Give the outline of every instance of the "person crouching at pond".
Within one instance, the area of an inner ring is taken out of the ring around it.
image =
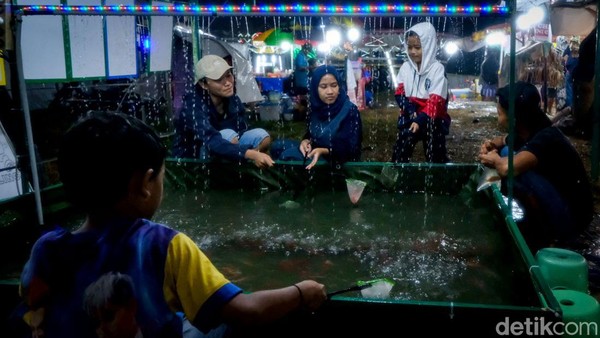
[[[322,159],[328,160],[332,165],[341,164],[350,161],[360,161],[362,142],[362,121],[357,106],[351,102],[345,91],[341,86],[342,80],[334,66],[322,65],[315,69],[310,82],[309,95],[310,105],[306,132],[301,141],[277,140],[273,142],[272,153],[274,157],[283,160],[311,160],[305,169],[311,169]]]
[[[172,155],[179,158],[199,158],[204,159],[215,157],[237,162],[247,159],[252,161],[258,168],[265,168],[273,166],[274,162],[270,156],[264,152],[269,150],[271,138],[268,132],[261,128],[249,129],[244,105],[240,99],[235,93],[235,79],[230,65],[221,57],[214,55],[205,55],[195,66],[195,90],[185,96],[182,110],[179,118],[175,121],[176,131]]]
[[[405,49],[409,56],[408,61],[401,66],[397,76],[397,85],[395,97],[400,109],[397,126],[398,130],[397,138],[392,155],[392,162],[403,163],[410,162],[416,143],[422,139],[426,161],[436,163],[448,163],[446,144],[446,135],[448,135],[451,119],[447,112],[448,98],[448,83],[443,64],[435,59],[437,50],[436,32],[432,24],[428,22],[422,22],[411,27],[405,34]]]
[[[524,223],[520,224],[522,232],[532,251],[548,246],[570,246],[579,234],[587,228],[593,218],[593,203],[591,186],[582,160],[570,141],[557,127],[553,127],[550,120],[541,108],[541,100],[537,88],[532,84],[520,81],[515,84],[515,128],[513,166],[515,200],[519,201],[524,209],[525,215]],[[479,157],[481,163],[487,167],[494,168],[503,180],[502,189],[506,189],[506,181],[508,174],[508,148],[506,144],[506,134],[484,142],[481,147]],[[509,85],[498,89],[497,96],[498,124],[503,131],[508,129]]]
[[[67,132],[61,144],[58,159],[59,174],[69,201],[87,215],[79,229],[72,231],[60,228],[50,231],[37,240],[22,273],[20,289],[24,304],[18,311],[34,332],[43,332],[45,338],[83,338],[96,336],[97,322],[90,320],[84,308],[85,290],[107,272],[117,272],[130,276],[135,286],[136,312],[135,318],[143,337],[188,337],[187,333],[239,334],[281,318],[295,311],[315,311],[327,298],[324,285],[312,280],[305,280],[286,287],[247,293],[226,278],[211,262],[190,237],[167,226],[150,221],[162,202],[167,151],[159,136],[148,126],[134,117],[116,113],[103,113],[93,115],[79,122]]]

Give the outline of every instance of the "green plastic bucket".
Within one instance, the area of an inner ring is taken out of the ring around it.
[[[563,321],[564,325],[561,329],[564,337],[597,337],[600,333],[600,305],[594,297],[586,293],[572,290],[553,290],[552,292],[560,305],[563,315]]]
[[[559,248],[543,248],[537,252],[536,257],[541,272],[551,289],[560,289],[573,290],[588,293],[588,266],[587,262],[583,256],[573,251]]]

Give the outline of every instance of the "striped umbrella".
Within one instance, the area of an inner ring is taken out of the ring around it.
[[[282,42],[286,41],[292,44],[294,40],[292,32],[284,32],[276,28],[272,28],[268,30],[257,35],[253,40],[253,44],[255,47],[270,46],[279,46]]]

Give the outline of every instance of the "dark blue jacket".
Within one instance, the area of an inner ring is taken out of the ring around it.
[[[332,162],[341,163],[352,161],[360,161],[361,156],[362,138],[362,122],[359,110],[356,105],[351,102],[342,86],[343,82],[335,67],[324,65],[316,68],[311,79],[310,94],[310,109],[307,132],[303,139],[310,139],[313,148],[328,148],[330,152],[328,157]],[[319,97],[318,91],[319,83],[325,74],[330,74],[335,77],[339,86],[339,94],[335,102],[330,105],[325,104]]]
[[[224,115],[219,115],[208,93],[202,90],[196,90],[192,93],[186,94],[180,116],[175,122],[176,132],[172,156],[183,158],[199,158],[201,147],[206,146],[210,154],[236,161],[243,159],[245,152],[252,146],[246,145],[233,144],[227,140],[223,139],[219,131],[225,129],[234,129],[240,136],[249,128],[246,118],[244,106],[237,94],[225,100],[225,107],[228,112]]]

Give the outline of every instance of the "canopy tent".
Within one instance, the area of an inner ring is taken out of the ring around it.
[[[582,1],[578,2],[560,2],[551,5],[551,17],[552,33],[555,35],[576,35],[583,36],[587,35],[596,27],[597,19],[597,6],[594,2],[586,1]]]
[[[253,74],[252,65],[249,59],[243,55],[240,51],[228,43],[208,34],[200,34],[200,47],[203,55],[210,54],[214,54],[224,58],[231,57],[236,81],[236,93],[244,103],[258,102],[263,100],[260,90]]]
[[[18,196],[24,193],[30,191],[31,187],[24,187],[21,173],[17,166],[17,157],[12,143],[1,122],[0,123],[0,200],[2,200]]]
[[[265,31],[259,34],[253,38],[253,44],[255,47],[272,46],[280,46],[282,42],[286,41],[292,44],[294,41],[294,35],[290,32],[285,32],[279,29],[273,28]]]
[[[226,59],[230,56],[236,80],[236,93],[244,103],[256,102],[264,100],[253,75],[252,65],[248,56],[247,46],[238,45],[234,46],[231,44],[219,39],[213,35],[204,33],[200,33],[198,36],[199,45],[201,56],[211,54],[217,55]],[[192,37],[193,33],[191,27],[179,24],[173,27],[174,35],[180,37],[187,45],[192,44]],[[187,59],[191,59],[187,53],[186,48],[179,47],[182,51],[173,53],[180,56],[182,63],[187,63]],[[193,72],[193,66],[191,62],[183,70],[175,67],[174,72],[182,71],[187,72]],[[188,79],[194,79],[193,74],[188,74]],[[178,89],[185,90],[185,85]],[[193,50],[190,46],[189,50]]]

